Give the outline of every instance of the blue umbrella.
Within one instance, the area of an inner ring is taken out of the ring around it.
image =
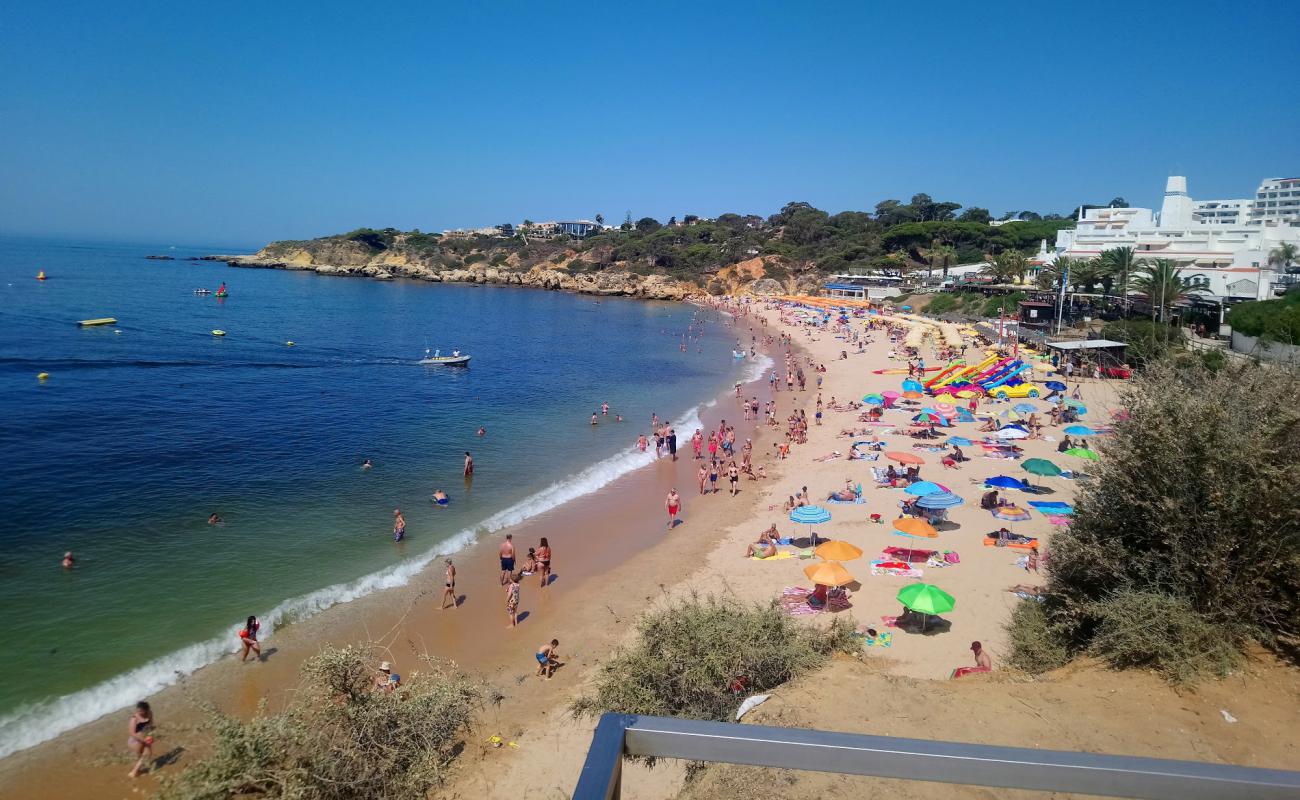
[[[1065,383],[1057,381],[1049,381],[1045,382],[1046,389],[1047,388],[1052,391],[1062,392],[1067,390],[1067,386]]]
[[[863,402],[872,405],[883,405],[883,397],[878,394],[869,394],[863,397]]]
[[[947,492],[945,488],[935,483],[928,481],[920,481],[912,484],[904,489],[905,493],[914,496],[923,496],[933,494]]]
[[[1081,425],[1072,425],[1064,428],[1064,433],[1077,436],[1087,436],[1096,435],[1096,431],[1087,426]]]
[[[1012,408],[1017,412],[1023,414],[1030,414],[1036,412],[1037,409],[1030,403],[1019,403]]]
[[[955,436],[947,439],[946,444],[950,445],[965,446],[973,446],[973,442],[965,437]]]
[[[958,408],[957,413],[957,420],[960,422],[975,422],[975,417],[967,408]]]
[[[996,476],[985,480],[985,486],[1007,489],[1025,489],[1025,483],[1013,477],[1007,476]]]
[[[912,379],[907,379],[902,382],[902,391],[912,391],[921,392],[923,391],[923,387],[921,383]]]
[[[941,492],[924,495],[915,502],[917,506],[928,509],[945,509],[959,506],[964,504],[964,500],[951,492]]]
[[[790,514],[790,521],[800,524],[808,524],[810,528],[810,540],[815,544],[817,540],[815,532],[811,529],[812,525],[831,521],[831,513],[820,506],[809,505],[796,508]]]

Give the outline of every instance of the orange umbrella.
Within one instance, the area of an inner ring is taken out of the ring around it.
[[[856,580],[840,563],[833,561],[828,561],[805,567],[804,572],[810,580],[817,584],[835,587],[852,583]]]
[[[857,559],[863,555],[863,550],[847,542],[835,540],[831,540],[819,545],[814,551],[816,555],[827,561],[841,561]]]
[[[910,536],[929,538],[938,538],[938,532],[932,525],[924,520],[917,518],[903,518],[894,520],[893,525],[897,530]]]
[[[923,397],[921,393],[914,390],[909,390],[902,393],[902,397],[909,399],[919,399]]]
[[[898,462],[901,464],[912,464],[919,465],[925,463],[923,458],[914,454],[900,451],[887,451],[885,454],[887,458]]]

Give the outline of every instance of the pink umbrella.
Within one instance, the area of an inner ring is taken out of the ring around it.
[[[952,404],[946,403],[937,403],[934,408],[942,417],[950,419],[957,415],[957,410]]]
[[[892,408],[894,404],[899,398],[901,395],[895,391],[890,390],[881,393],[884,403],[883,402],[885,408]]]

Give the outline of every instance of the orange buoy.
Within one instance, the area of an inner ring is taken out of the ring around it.
[[[41,270],[36,277],[36,279],[42,281],[46,280],[46,276],[43,270]]]

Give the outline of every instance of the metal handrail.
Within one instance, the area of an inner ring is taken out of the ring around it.
[[[1163,800],[1217,800],[1221,798],[1275,800],[1300,798],[1300,772],[1162,759],[1008,747],[608,713],[600,719],[572,800],[616,800],[619,796],[623,755],[668,758],[983,786]]]

